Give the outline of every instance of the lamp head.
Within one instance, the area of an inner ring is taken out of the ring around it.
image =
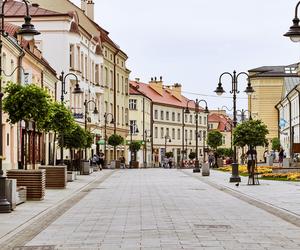
[[[169,142],[171,142],[171,139],[169,139]]]
[[[77,82],[73,91],[73,94],[82,94],[83,92],[80,87],[78,83]]]
[[[99,113],[96,107],[95,106],[93,113],[94,114],[98,114]]]
[[[189,114],[190,112],[189,108],[187,106],[184,111],[184,113]]]
[[[34,36],[41,34],[35,28],[33,24],[31,24],[31,17],[28,15],[24,17],[25,22],[22,26],[20,30],[16,33],[20,35],[21,35],[24,40],[29,41],[33,40]]]
[[[255,92],[252,86],[251,87],[251,83],[249,82],[247,87],[245,91],[244,92],[249,96],[250,96]]]
[[[220,96],[224,93],[225,93],[225,91],[222,86],[222,83],[220,82],[219,81],[218,86],[214,92],[216,92],[217,95]]]
[[[284,36],[288,37],[292,40],[290,41],[296,42],[300,42],[300,32],[299,19],[300,18],[296,17],[293,20],[293,24],[290,28],[288,32],[284,34]]]
[[[208,114],[209,112],[208,107],[206,105],[204,112],[204,113]]]
[[[114,119],[112,118],[110,123],[113,124],[114,124]]]

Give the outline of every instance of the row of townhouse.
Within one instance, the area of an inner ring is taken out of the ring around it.
[[[198,153],[200,161],[202,161],[206,153],[204,149],[207,132],[207,115],[201,107],[198,120],[198,135],[196,132],[196,127],[195,104],[182,95],[180,83],[169,86],[164,84],[161,76],[159,80],[155,77],[148,84],[140,82],[139,79],[130,82],[129,112],[130,126],[131,129],[130,134],[127,138],[127,142],[134,141],[140,141],[143,145],[142,150],[139,151],[137,159],[141,163],[140,166],[159,166],[163,161],[166,152],[172,152],[175,164],[179,165],[183,159],[187,159],[189,154],[196,151],[196,141],[198,138]],[[187,106],[193,111],[188,114],[184,112]]]
[[[36,84],[47,89],[52,96],[59,102],[63,95],[65,105],[71,110],[76,120],[83,128],[87,122],[87,127],[95,136],[95,140],[91,150],[87,150],[87,155],[82,157],[90,158],[94,152],[104,151],[104,127],[107,127],[107,137],[114,133],[119,134],[125,138],[128,133],[129,112],[128,108],[129,92],[129,71],[126,66],[127,56],[116,43],[109,38],[109,32],[94,22],[94,2],[90,0],[81,0],[81,8],[67,0],[31,0],[29,7],[29,13],[35,27],[41,34],[35,37],[34,41],[28,44],[26,48],[22,47],[15,40],[15,46],[20,46],[19,50],[21,54],[30,50],[35,51],[30,54],[36,59],[31,61],[25,56],[18,56],[22,59],[15,59],[15,65],[21,61],[26,74],[27,82]],[[49,133],[41,139],[36,135],[28,139],[28,144],[32,152],[39,152],[38,156],[28,157],[29,161],[39,162],[45,164],[53,164],[50,160],[54,151],[55,159],[60,159],[58,148],[54,141],[53,134]],[[6,23],[17,28],[23,23],[26,6],[22,1],[10,0],[5,5],[4,11]],[[107,146],[105,151],[108,162],[125,154],[125,146],[120,146],[115,149]],[[12,155],[18,155],[14,161],[7,156],[5,161],[11,168],[15,168],[17,163],[23,165],[22,152],[16,154],[13,149],[4,148],[6,153]],[[77,95],[72,93],[77,81],[84,94]],[[104,114],[110,114],[114,122],[105,126]],[[61,76],[65,77],[66,95],[62,93]],[[4,131],[11,131],[10,125],[4,124]],[[99,110],[99,114],[92,114],[95,107]],[[3,60],[9,60],[7,55],[3,54]],[[15,66],[10,62],[10,69]],[[68,156],[67,150],[63,155]],[[18,140],[22,141],[22,134]],[[11,137],[17,141],[16,136]],[[12,39],[15,35],[6,39]],[[34,147],[40,148],[36,151]],[[6,146],[7,142],[2,144]]]

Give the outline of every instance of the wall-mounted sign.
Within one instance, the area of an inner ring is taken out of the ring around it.
[[[83,113],[73,113],[73,117],[76,119],[83,119],[84,115],[83,117]]]

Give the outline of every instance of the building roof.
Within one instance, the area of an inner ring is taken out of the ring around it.
[[[23,17],[26,13],[26,7],[24,3],[22,2],[17,1],[13,0],[8,0],[5,5],[4,8],[4,12],[5,16],[21,16]],[[32,4],[34,5],[29,5],[29,14],[32,16],[45,16],[52,15],[50,16],[57,15],[61,15],[61,13],[55,11],[49,10],[39,7],[39,5],[37,4]]]
[[[168,88],[163,88],[162,95],[161,95],[152,88],[151,88],[149,84],[144,83],[136,81],[130,81],[130,84],[140,92],[152,100],[153,103],[160,104],[168,106],[175,106],[183,108],[185,108],[189,99],[182,95],[181,96],[181,100],[177,99],[176,97],[172,95]],[[195,106],[194,102],[189,102],[189,107],[191,108],[195,108]],[[203,111],[203,107],[199,107],[202,109]]]
[[[298,63],[295,63],[295,64],[279,66],[263,66],[261,67],[248,70],[249,73],[255,73],[254,76],[257,77],[299,77],[297,71],[298,67]]]
[[[221,132],[227,132],[231,131],[232,128],[231,123],[232,125],[232,120],[227,116],[222,114],[212,113],[208,115],[208,123],[218,123],[218,127],[217,129]]]

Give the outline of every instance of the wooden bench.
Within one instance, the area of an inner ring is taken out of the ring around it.
[[[45,174],[45,170],[43,169],[39,169],[41,170],[8,170],[7,173],[7,177],[11,179],[16,179],[17,181],[17,186],[26,186],[26,192],[27,190],[26,196],[27,200],[43,200],[45,195],[46,179]]]
[[[44,169],[46,172],[46,188],[56,188],[54,189],[66,188],[67,182],[67,166],[42,166],[38,169]]]

